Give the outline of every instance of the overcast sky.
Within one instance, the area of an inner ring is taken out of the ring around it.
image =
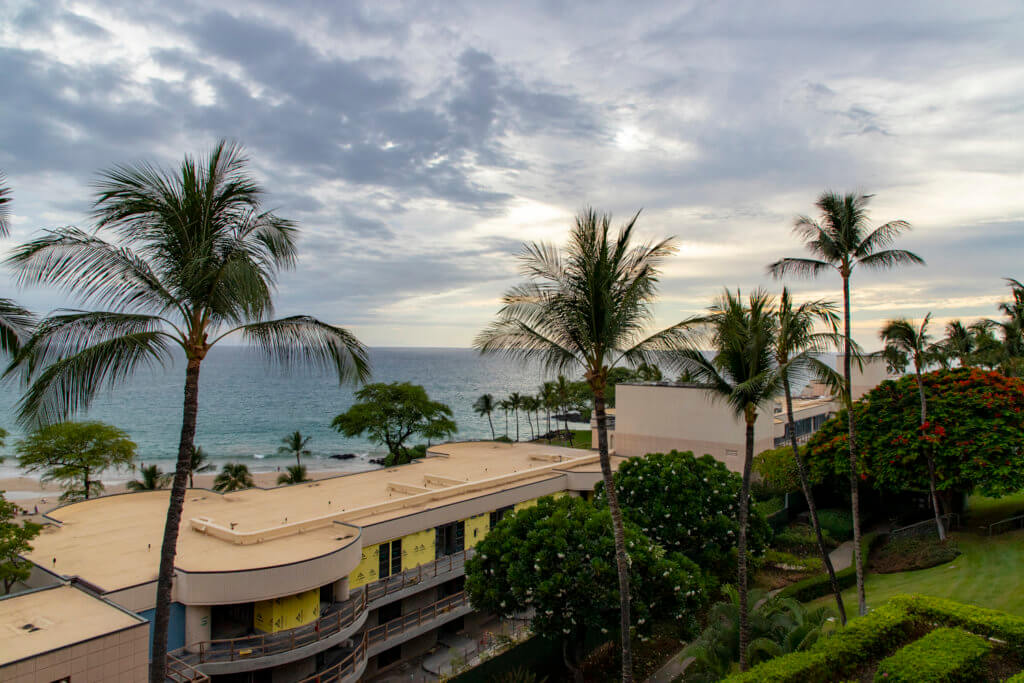
[[[309,313],[351,328],[373,346],[466,346],[495,313],[501,293],[518,279],[515,256],[524,240],[563,240],[579,207],[593,205],[622,219],[642,208],[639,226],[645,239],[676,235],[681,247],[664,272],[657,322],[666,325],[703,309],[723,287],[780,286],[764,276],[765,263],[804,252],[790,232],[795,214],[812,212],[815,196],[825,189],[873,192],[873,220],[907,219],[915,228],[899,244],[920,254],[929,264],[887,275],[859,272],[854,280],[855,331],[871,349],[881,320],[895,316],[977,317],[995,315],[995,302],[1005,296],[1004,276],[1020,277],[1024,208],[1024,7],[1022,2],[606,2],[338,2],[334,0],[175,2],[32,0],[0,3],[0,163],[14,192],[12,235],[3,250],[44,227],[86,223],[96,170],[141,159],[171,165],[227,136],[247,145],[254,172],[268,188],[267,203],[302,226],[300,267],[280,279],[278,313]],[[72,303],[52,291],[16,291],[5,275],[0,292],[41,311]],[[839,296],[839,279],[793,283],[802,296]]]

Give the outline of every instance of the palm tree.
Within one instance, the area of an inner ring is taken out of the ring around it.
[[[518,392],[512,392],[508,398],[510,409],[512,410],[515,421],[516,429],[516,442],[520,441],[519,425],[518,412],[522,405],[523,396]]]
[[[569,435],[568,416],[572,392],[571,384],[564,375],[560,374],[557,378],[555,385],[555,394],[559,410],[562,411],[565,431]]]
[[[503,399],[498,402],[498,406],[502,409],[504,413],[505,423],[505,438],[508,439],[508,434],[509,430],[508,425],[508,414],[512,407],[511,402],[507,399]]]
[[[93,213],[97,230],[88,233],[73,227],[52,230],[15,250],[6,262],[17,270],[21,284],[48,283],[68,290],[84,302],[107,309],[98,311],[62,311],[43,321],[17,357],[30,385],[19,404],[19,418],[26,423],[52,423],[87,408],[98,391],[121,384],[141,365],[173,364],[172,346],[181,347],[185,358],[183,415],[177,462],[162,543],[153,631],[150,674],[152,683],[164,683],[174,558],[197,419],[200,368],[212,347],[231,334],[253,343],[270,358],[286,366],[302,361],[328,368],[342,381],[366,379],[369,373],[366,349],[346,330],[301,314],[272,320],[274,285],[278,271],[295,266],[297,254],[295,225],[261,208],[263,190],[246,172],[247,161],[240,146],[221,141],[204,160],[186,156],[178,171],[168,172],[146,163],[118,167],[100,174]]]
[[[307,468],[301,464],[287,467],[286,472],[279,475],[277,479],[278,485],[290,485],[302,483],[310,480],[307,474]]]
[[[507,291],[497,320],[478,335],[473,345],[484,353],[501,353],[519,360],[539,360],[548,373],[581,368],[593,397],[602,477],[612,518],[621,605],[622,680],[633,681],[630,624],[629,561],[626,553],[621,512],[611,473],[605,403],[605,389],[609,370],[621,363],[634,366],[642,362],[652,362],[654,351],[676,347],[681,340],[676,326],[644,337],[644,329],[651,321],[660,264],[675,250],[671,239],[652,244],[634,245],[631,240],[638,213],[621,228],[616,238],[610,235],[611,217],[586,208],[577,217],[564,253],[553,245],[533,243],[525,246],[521,258],[522,273],[529,280]],[[567,385],[563,377],[559,377],[559,385]]]
[[[947,323],[945,330],[946,335],[940,343],[945,359],[956,359],[961,367],[970,367],[973,363],[972,357],[977,348],[974,331],[971,326],[966,326],[959,320],[953,320]]]
[[[854,532],[854,559],[860,615],[866,614],[859,506],[859,488],[854,419],[852,413],[852,383],[851,362],[853,355],[851,330],[850,279],[855,268],[861,267],[873,270],[884,270],[907,264],[925,265],[923,259],[909,251],[889,248],[900,234],[910,229],[910,224],[903,220],[890,221],[872,230],[868,226],[868,205],[871,195],[850,194],[842,195],[829,191],[821,194],[815,204],[821,215],[820,222],[806,215],[796,218],[794,230],[814,258],[784,258],[769,265],[768,270],[775,278],[790,274],[799,276],[814,277],[830,269],[838,272],[842,280],[844,328],[843,372],[845,390],[840,398],[848,410],[848,446],[850,465],[851,506]]]
[[[540,388],[540,395],[546,414],[546,419],[547,433],[550,434],[551,430],[551,413],[552,409],[557,409],[557,394],[556,383],[549,381],[544,381]]]
[[[309,456],[311,451],[307,449],[307,445],[312,437],[303,437],[300,431],[297,430],[282,439],[282,445],[278,449],[278,454],[294,454],[297,466],[301,466],[301,456]]]
[[[35,322],[30,312],[20,306],[10,299],[0,298],[0,353],[11,355],[16,354],[23,343],[30,336],[31,330]],[[0,171],[0,238],[9,236],[10,203],[12,199],[10,188],[6,186],[6,175]]]
[[[525,395],[521,397],[520,402],[522,408],[526,414],[531,433],[531,441],[533,441],[536,437],[534,426],[531,415],[532,412],[536,410],[537,399],[530,395]]]
[[[940,541],[945,541],[946,535],[942,523],[937,494],[937,484],[933,451],[923,439],[925,426],[927,421],[927,404],[922,376],[922,372],[930,363],[936,352],[936,347],[932,343],[927,329],[931,318],[929,312],[918,327],[912,321],[905,319],[890,320],[881,329],[880,336],[887,349],[891,348],[907,356],[913,364],[920,403],[920,425],[922,432],[920,444],[928,464],[930,493],[937,530]]]
[[[835,304],[825,301],[811,301],[795,306],[788,289],[784,287],[775,312],[777,326],[774,349],[775,363],[779,366],[786,407],[787,429],[801,485],[808,507],[809,516],[817,541],[823,564],[827,572],[843,626],[847,622],[841,592],[819,522],[813,492],[806,465],[800,455],[797,439],[793,409],[791,382],[793,375],[799,378],[817,376],[836,384],[835,371],[823,364],[813,355],[837,346],[842,342],[838,332],[838,318]],[[817,324],[827,326],[828,332],[814,332]]]
[[[1001,373],[1010,376],[1019,376],[1024,375],[1024,284],[1013,278],[1004,278],[1010,286],[1013,300],[1006,302],[1001,302],[998,307],[1001,313],[1005,316],[1005,320],[992,320],[986,321],[986,325],[993,330],[998,330],[1001,337],[1000,344],[996,353],[991,355],[998,359],[997,367]]]
[[[140,470],[141,480],[129,481],[126,485],[126,489],[130,491],[152,491],[161,489],[167,486],[171,476],[162,472],[158,465],[154,464],[149,466],[143,466]]]
[[[193,446],[190,455],[188,467],[188,488],[194,488],[193,476],[197,473],[201,473],[213,470],[215,466],[209,460],[208,456],[200,446]]]
[[[489,393],[485,393],[476,400],[473,406],[474,412],[478,415],[487,417],[492,435],[492,441],[496,439],[493,425],[492,414],[496,408],[496,404],[493,395]]]
[[[253,487],[254,481],[246,465],[241,463],[225,463],[220,473],[218,473],[214,481],[214,490],[219,492],[226,493]]]
[[[737,582],[740,610],[739,654],[741,670],[747,670],[747,650],[750,636],[747,595],[747,544],[750,498],[750,486],[755,436],[755,424],[759,411],[774,400],[782,388],[782,374],[774,361],[778,330],[770,296],[759,290],[751,294],[746,305],[738,293],[734,295],[726,290],[717,302],[710,307],[707,314],[686,320],[681,324],[690,331],[688,347],[678,353],[679,364],[691,373],[697,383],[703,386],[714,399],[725,401],[737,417],[744,421],[746,445],[742,477],[737,548],[738,577]],[[710,360],[704,355],[704,349],[712,350],[717,354]]]

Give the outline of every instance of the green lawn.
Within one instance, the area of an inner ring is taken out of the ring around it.
[[[951,599],[1024,616],[1024,529],[989,538],[970,531],[952,534],[958,544],[962,554],[950,563],[924,570],[892,574],[868,574],[865,586],[869,606],[880,605],[892,596],[902,593],[917,593]],[[852,588],[843,593],[844,602],[849,616],[855,616],[857,609],[856,590]],[[828,604],[832,601],[827,597],[813,601],[815,605]]]
[[[592,433],[590,429],[584,430],[573,430],[573,442],[572,446],[575,448],[590,450],[592,446]]]
[[[1024,490],[1013,495],[1005,496],[1001,498],[990,498],[976,495],[969,498],[967,517],[967,526],[974,528],[985,526],[1008,517],[1017,515],[1024,514]]]

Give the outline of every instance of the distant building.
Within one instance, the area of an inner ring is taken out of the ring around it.
[[[356,681],[436,648],[446,635],[477,626],[484,616],[474,613],[463,589],[465,558],[505,513],[533,504],[539,496],[589,493],[601,476],[596,453],[540,444],[475,442],[439,445],[429,449],[427,457],[412,464],[271,489],[252,489],[226,494],[200,489],[187,490],[177,553],[170,625],[171,681],[271,682]],[[21,683],[146,680],[150,620],[153,616],[160,545],[169,495],[167,490],[106,496],[65,506],[50,513],[53,524],[33,541],[31,589],[0,600],[0,680]]]
[[[745,445],[745,425],[724,402],[714,400],[709,392],[694,384],[661,383],[624,383],[616,386],[616,403],[609,426],[609,447],[617,456],[634,457],[656,452],[693,451],[695,455],[710,454],[734,471],[742,471]],[[811,382],[793,401],[795,428],[798,442],[803,443],[838,410],[838,403],[828,395],[823,385]],[[769,408],[761,409],[755,424],[755,454],[788,443],[788,435],[784,400],[780,398]],[[852,389],[855,400],[888,377],[884,361],[866,361],[862,371],[855,368]],[[596,421],[592,420],[592,444],[597,445]]]

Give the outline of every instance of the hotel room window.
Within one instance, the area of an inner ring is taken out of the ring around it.
[[[379,550],[379,573],[378,578],[382,579],[401,572],[401,560],[402,556],[401,539],[397,539],[389,543],[381,543]]]

